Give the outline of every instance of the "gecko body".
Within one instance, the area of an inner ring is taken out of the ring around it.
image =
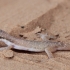
[[[47,54],[49,58],[53,57],[52,51],[53,52],[54,52],[58,50],[70,50],[70,46],[69,48],[70,45],[68,44],[64,44],[63,42],[59,42],[47,41],[33,41],[20,39],[16,38],[12,36],[6,32],[2,30],[0,30],[0,37],[4,38],[2,39],[0,39],[0,41],[2,41],[8,45],[7,49],[8,48],[11,46],[13,46],[10,48],[21,50],[23,50],[35,52],[41,52],[45,51]]]

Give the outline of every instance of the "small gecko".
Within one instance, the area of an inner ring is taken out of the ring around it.
[[[2,30],[0,30],[0,37],[1,37],[0,41],[2,41],[8,45],[8,46],[4,48],[0,48],[0,50],[11,48],[19,50],[24,50],[34,52],[41,52],[45,51],[47,54],[49,58],[53,58],[54,56],[53,57],[53,52],[54,52],[58,50],[70,50],[70,44],[66,44],[62,42],[55,42],[47,40],[48,41],[33,41],[22,39],[17,38],[12,36],[6,32]]]

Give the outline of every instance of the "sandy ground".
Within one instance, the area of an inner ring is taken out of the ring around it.
[[[24,39],[33,40],[42,40],[35,34],[38,32],[42,32],[46,33],[46,32],[50,34],[51,35],[58,35],[60,36],[56,39],[59,41],[67,42],[70,43],[70,14],[69,15],[70,11],[70,0],[46,0],[48,1],[44,0],[37,0],[39,1],[34,0],[30,0],[32,3],[29,2],[29,0],[16,0],[18,1],[14,0],[7,0],[3,1],[5,0],[0,0],[0,29],[4,30],[12,35],[12,36]],[[7,50],[9,51],[0,51],[0,70],[70,70],[70,51],[60,51],[56,52],[53,54],[55,58],[48,59],[48,58],[45,52],[39,53],[35,53],[22,51],[14,50],[9,50],[11,51]],[[10,58],[5,58],[7,57],[12,57]]]

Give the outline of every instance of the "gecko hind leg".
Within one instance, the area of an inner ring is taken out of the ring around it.
[[[0,48],[0,51],[4,50],[8,50],[14,47],[12,46],[8,46]]]

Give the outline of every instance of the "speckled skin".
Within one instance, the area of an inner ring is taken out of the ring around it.
[[[58,50],[70,50],[70,46],[69,48],[70,45],[69,44],[65,44],[61,42],[45,41],[36,41],[24,40],[16,38],[10,35],[4,31],[2,30],[0,30],[0,37],[3,39],[0,39],[0,41],[1,41],[5,42],[8,46],[9,49],[9,46],[13,46],[10,48],[18,49],[19,50],[23,50],[35,52],[41,52],[45,51],[47,54],[49,58],[53,57],[52,51],[53,52],[54,52]],[[1,47],[1,49],[2,49],[2,48]],[[4,49],[4,48],[3,47],[3,49]]]

